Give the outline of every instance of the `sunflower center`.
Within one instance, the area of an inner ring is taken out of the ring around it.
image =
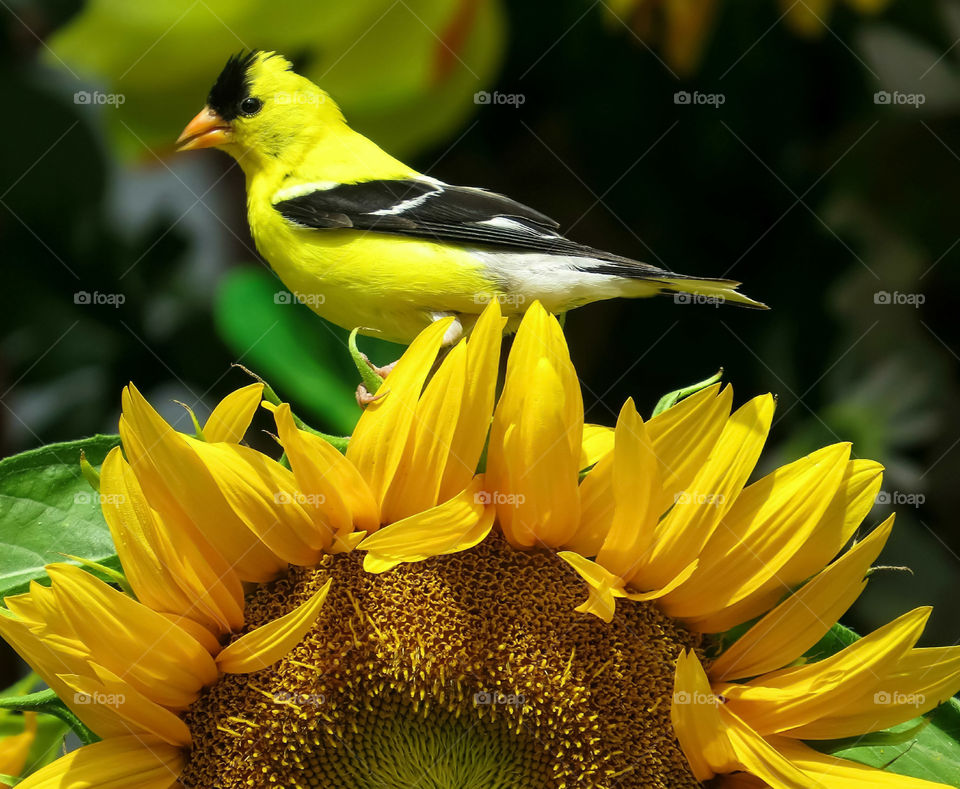
[[[270,669],[251,675],[224,675],[185,715],[195,744],[181,783],[192,789],[276,786],[292,789],[401,789],[487,789],[587,787],[697,787],[673,734],[670,717],[675,659],[683,647],[697,647],[697,639],[650,604],[620,604],[612,624],[572,610],[585,598],[585,586],[567,565],[550,553],[518,552],[494,536],[472,550],[399,567],[382,575],[365,574],[358,554],[329,556],[315,569],[292,568],[286,577],[257,589],[248,600],[248,624],[256,627],[291,610],[333,577],[333,585],[316,626],[290,654]]]

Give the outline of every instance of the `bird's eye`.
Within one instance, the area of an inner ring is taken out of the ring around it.
[[[251,116],[259,112],[263,105],[263,103],[259,98],[251,97],[247,97],[241,102],[240,107],[241,113],[247,116]]]

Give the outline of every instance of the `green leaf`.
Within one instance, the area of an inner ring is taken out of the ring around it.
[[[30,581],[45,578],[44,564],[64,560],[64,552],[120,569],[109,531],[101,512],[98,494],[90,488],[80,469],[81,450],[92,466],[99,467],[109,450],[119,444],[119,436],[99,435],[83,440],[53,444],[0,460],[0,597],[24,591]]]
[[[823,752],[898,774],[960,787],[960,701],[952,697],[928,714],[878,733],[836,741],[814,741],[807,743]],[[860,637],[844,625],[836,624],[826,636],[806,654],[813,659],[822,659],[855,642]]]
[[[818,643],[805,653],[805,657],[811,660],[820,660],[838,652],[860,639],[859,634],[837,622]]]
[[[684,388],[669,392],[660,399],[653,410],[651,418],[656,416],[662,412],[673,406],[680,400],[706,388],[722,379],[723,371],[722,367],[718,372],[709,378]]]
[[[872,735],[864,738],[819,743],[813,742],[809,744],[825,752],[894,773],[941,783],[960,788],[960,702],[953,697],[922,719],[916,719],[887,730],[888,740],[875,741]],[[904,739],[895,735],[925,723],[915,736]]]
[[[235,269],[221,283],[215,310],[218,331],[244,364],[253,368],[278,388],[282,397],[295,403],[305,418],[314,417],[331,433],[350,434],[360,414],[355,398],[357,371],[351,363],[346,332],[326,322],[294,299],[272,275],[256,269]],[[394,360],[400,356],[399,348],[377,341],[369,342],[386,347]]]

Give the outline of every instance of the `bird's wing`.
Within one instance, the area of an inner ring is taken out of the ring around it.
[[[301,227],[316,229],[348,228],[405,235],[436,241],[504,248],[512,250],[531,250],[561,255],[584,257],[640,265],[621,257],[570,241],[557,232],[558,224],[548,217],[503,195],[476,188],[450,186],[434,179],[374,180],[350,184],[329,184],[303,185],[281,190],[274,196],[273,207],[290,222]]]

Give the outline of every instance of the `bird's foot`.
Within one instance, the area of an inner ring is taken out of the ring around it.
[[[371,394],[363,383],[360,383],[357,388],[355,395],[357,404],[361,409],[365,409],[368,405],[385,397],[389,391],[379,392],[376,394]]]
[[[364,382],[358,385],[355,395],[357,403],[362,409],[386,396],[389,392],[389,389],[382,392],[378,390],[375,394],[370,392]],[[360,355],[371,371],[377,375],[380,379],[385,379],[390,372],[394,369],[399,360],[393,362],[387,365],[379,367],[373,364],[366,355],[361,353]]]
[[[399,361],[399,359],[386,365],[378,367],[372,363],[366,355],[361,353],[361,357],[369,366],[372,371],[381,378],[385,379],[389,373],[393,371]]]

